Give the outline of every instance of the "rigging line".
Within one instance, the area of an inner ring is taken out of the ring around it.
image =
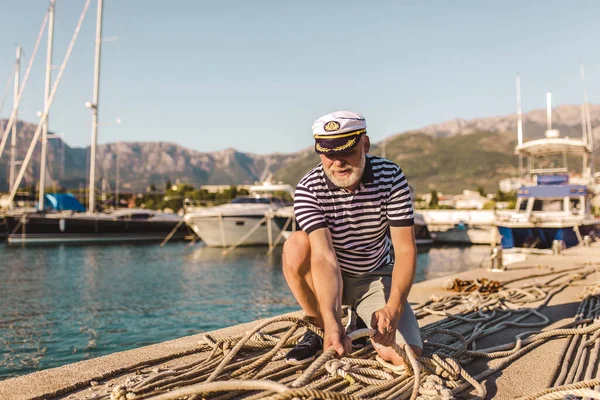
[[[47,10],[44,17],[32,54],[25,73],[23,81],[19,90],[15,104],[13,106],[13,110],[10,117],[9,121],[5,129],[5,132],[9,132],[12,126],[16,121],[16,117],[18,105],[19,105],[31,71],[32,66],[36,56],[47,22],[49,18],[49,10]],[[3,135],[0,145],[0,159],[6,143],[7,139],[9,135]]]
[[[9,77],[5,86],[5,90],[3,94],[2,99],[0,102],[0,115],[1,115],[9,90],[12,84],[12,81],[14,77],[16,70],[16,66],[14,66],[12,71],[10,77]]]
[[[41,117],[29,147],[11,191],[9,195],[8,203],[11,204],[17,191],[19,185],[24,175],[30,159],[41,132],[41,130],[47,118],[59,85],[74,47],[77,38],[81,29],[82,24],[90,4],[90,0],[86,0],[86,1],[78,21],[70,43],[65,55],[51,92],[49,96],[43,113]],[[47,21],[48,12],[45,16]],[[0,155],[2,149],[0,147]]]

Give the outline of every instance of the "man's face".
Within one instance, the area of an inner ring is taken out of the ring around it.
[[[320,156],[324,171],[326,175],[336,186],[353,190],[357,188],[361,179],[365,168],[366,156],[370,145],[368,136],[363,135],[355,148],[348,152],[333,154],[321,154]]]

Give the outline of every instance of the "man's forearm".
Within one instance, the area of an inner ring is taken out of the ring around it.
[[[334,324],[340,324],[341,320],[341,308],[342,282],[341,273],[337,265],[334,261],[315,257],[311,261],[311,272],[316,296],[321,317],[325,326],[331,326]]]
[[[403,307],[406,302],[414,280],[416,265],[416,250],[410,249],[406,251],[399,251],[395,253],[395,261],[392,276],[392,285],[389,299],[387,304],[392,307],[399,309]]]

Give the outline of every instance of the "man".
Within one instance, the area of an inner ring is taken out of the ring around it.
[[[422,351],[422,343],[416,319],[407,301],[415,273],[416,251],[413,227],[413,213],[409,186],[401,169],[389,160],[368,155],[370,141],[367,135],[365,118],[353,112],[339,111],[320,117],[312,126],[316,152],[320,155],[321,163],[302,178],[295,191],[294,207],[296,220],[302,230],[294,232],[286,241],[283,251],[283,269],[286,280],[294,296],[304,311],[324,332],[323,339],[311,331],[307,331],[297,346],[289,352],[286,358],[289,363],[300,363],[313,360],[319,351],[334,348],[340,357],[350,352],[351,344],[341,323],[341,304],[352,306],[363,321],[378,331],[372,339],[379,354],[394,365],[401,365],[403,361],[390,346],[395,341],[402,346],[407,342],[418,356]]]

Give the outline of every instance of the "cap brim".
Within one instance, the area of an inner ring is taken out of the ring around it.
[[[330,154],[345,153],[350,151],[355,148],[360,141],[361,134],[356,136],[332,139],[315,139],[315,149],[316,153],[321,154]]]

